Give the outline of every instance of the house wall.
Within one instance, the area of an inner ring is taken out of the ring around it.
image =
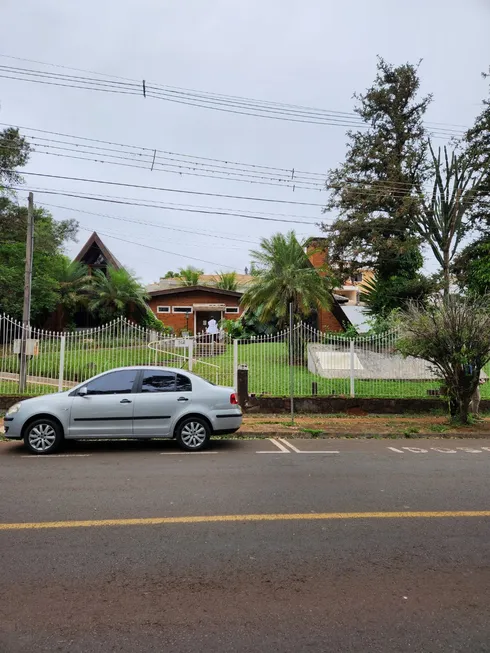
[[[318,330],[323,332],[327,331],[336,332],[343,332],[344,330],[341,324],[334,315],[331,311],[321,308],[318,311]]]
[[[185,313],[172,313],[172,307],[177,306],[193,306],[193,304],[224,304],[228,307],[238,307],[238,313],[223,314],[225,318],[234,320],[239,319],[243,312],[239,303],[240,298],[227,296],[211,292],[195,291],[166,295],[152,296],[149,302],[150,307],[155,316],[167,326],[172,327],[176,333],[186,329],[186,317]],[[189,331],[193,332],[194,324],[194,313],[190,313],[188,320]],[[157,306],[169,306],[171,313],[157,313]]]

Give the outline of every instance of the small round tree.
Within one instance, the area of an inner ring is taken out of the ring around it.
[[[423,306],[412,304],[400,315],[402,334],[397,346],[400,353],[425,360],[432,364],[437,374],[444,383],[449,401],[451,416],[453,420],[467,425],[469,421],[469,406],[473,395],[479,383],[482,369],[490,360],[490,296],[477,298],[450,295]]]

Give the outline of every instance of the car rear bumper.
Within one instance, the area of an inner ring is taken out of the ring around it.
[[[224,412],[215,416],[213,427],[213,434],[219,434],[232,433],[237,431],[240,427],[242,423],[242,416],[241,411],[237,410]]]

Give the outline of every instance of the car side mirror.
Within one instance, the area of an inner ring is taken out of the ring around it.
[[[87,388],[88,387],[84,386],[78,390],[78,396],[82,396],[83,397],[87,396],[88,392]]]

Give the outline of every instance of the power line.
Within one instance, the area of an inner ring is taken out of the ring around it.
[[[2,65],[0,76],[11,79],[76,88],[134,95],[143,95],[157,99],[193,106],[246,115],[287,121],[348,127],[367,128],[368,126],[356,113],[335,111],[277,102],[273,102],[207,92],[156,84],[146,83],[144,91],[142,82],[114,76],[110,78],[99,73],[89,73],[99,75],[99,78],[91,78],[86,76],[74,75]],[[446,138],[461,136],[464,132],[449,125],[443,128],[439,126],[433,127],[434,123],[428,123],[427,126],[435,136]],[[52,66],[53,64],[38,62],[45,66]],[[55,66],[65,68],[69,67]]]
[[[102,196],[98,196],[95,194],[82,194],[68,191],[38,188],[34,188],[36,193],[76,198],[122,205],[155,208],[163,210],[185,212],[209,215],[215,215],[229,217],[235,217],[272,222],[286,223],[306,225],[306,224],[317,225],[316,221],[294,220],[290,220],[251,214],[239,213],[227,211],[222,211],[191,208],[181,208],[155,203],[150,203],[135,199],[134,201],[130,198],[122,198]],[[20,187],[12,187],[12,190],[21,191],[26,190]]]
[[[38,147],[59,149],[70,152],[86,153],[81,147],[91,148],[96,158],[69,155],[40,150],[37,146],[32,149],[39,153],[70,158],[151,170],[155,167],[155,160],[160,167],[156,169],[181,175],[185,174],[252,183],[267,184],[312,190],[337,190],[335,185],[327,185],[325,180],[327,173],[308,172],[291,169],[232,162],[225,160],[196,157],[210,162],[210,168],[203,167],[199,160],[192,160],[190,155],[164,151],[141,146],[130,145],[36,129],[23,127],[14,128],[60,136],[71,140],[74,142],[33,136],[26,137],[38,141],[47,141]],[[377,193],[384,188],[394,193],[402,191],[411,191],[415,188],[412,182],[374,180],[370,182],[351,180],[342,182],[342,187],[355,186],[366,192],[371,184]],[[114,157],[126,161],[140,161],[144,165],[137,165],[112,161],[100,157]],[[86,141],[113,146],[118,149],[87,144],[80,146],[77,141]],[[189,158],[189,165],[181,165],[177,163],[159,163],[160,159],[186,163]],[[208,170],[211,174],[202,174],[194,170]],[[65,148],[50,143],[60,144],[70,146]],[[214,173],[224,171],[225,177]],[[0,124],[5,126],[14,127],[6,122]],[[178,168],[170,171],[167,166]],[[130,152],[135,152],[135,158]],[[235,174],[242,175],[236,178]]]
[[[49,67],[75,71],[101,76],[105,76],[105,73],[53,63],[22,57],[4,54],[0,54],[0,57],[15,60],[38,64]],[[279,104],[284,106],[328,112],[335,115],[351,117],[359,117],[355,112],[338,111],[334,110],[316,109],[306,106],[261,100],[254,100],[265,105],[274,105]],[[424,124],[430,126],[457,127],[465,131],[469,128],[465,125],[444,122],[430,121]],[[139,80],[113,74],[113,78],[137,84],[140,84]],[[159,88],[167,88],[175,90],[190,91],[194,89],[155,85]],[[221,94],[222,97],[230,99],[238,99],[245,100],[249,99],[242,96],[236,96]],[[214,96],[214,93],[204,91],[200,91],[201,94]],[[479,105],[484,103],[478,103]]]
[[[224,240],[229,240],[244,243],[250,245],[259,244],[259,241],[247,240],[241,238],[230,236],[226,236],[221,233],[220,234],[208,233],[191,229],[180,228],[168,225],[164,225],[152,222],[131,219],[126,217],[88,211],[71,207],[49,204],[43,202],[43,206],[65,210],[72,211],[83,214],[107,218],[146,226],[150,226],[166,230],[189,234],[193,235],[197,235]]]
[[[121,187],[136,188],[146,190],[152,190],[162,192],[166,192],[224,198],[273,203],[297,205],[323,208],[324,204],[282,199],[257,197],[215,193],[203,191],[187,190],[153,186],[149,186],[104,180],[84,178],[33,172],[22,172],[23,175],[82,182],[108,185]]]

